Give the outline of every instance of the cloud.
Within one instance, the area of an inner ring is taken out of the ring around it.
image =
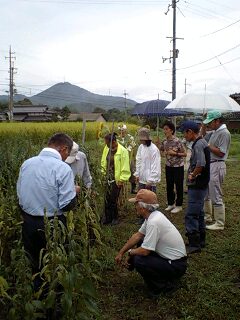
[[[167,5],[161,2],[157,5],[149,4],[142,5],[140,0],[137,5],[105,5],[61,3],[33,1],[3,1],[0,32],[1,42],[0,52],[7,54],[10,43],[16,53],[18,73],[14,79],[20,93],[20,85],[40,90],[45,89],[42,85],[51,85],[65,80],[94,92],[105,94],[110,91],[112,95],[121,95],[125,89],[131,98],[140,101],[156,99],[159,94],[162,99],[170,100],[172,95],[165,91],[172,91],[172,65],[167,61],[162,63],[162,57],[170,58],[172,46],[171,38],[172,32],[172,10],[165,16]],[[193,3],[178,3],[177,20],[177,36],[185,39],[176,41],[179,52],[179,56],[177,60],[177,95],[183,94],[185,89],[185,79],[187,79],[187,90],[201,88],[205,86],[221,90],[228,94],[237,91],[239,86],[238,77],[240,70],[240,65],[237,59],[240,55],[240,47],[234,49],[223,55],[221,53],[237,45],[240,23],[234,24],[230,27],[223,28],[240,18],[240,3],[235,0],[229,0],[227,4],[218,3],[217,7],[214,1],[198,0]],[[0,68],[8,69],[8,62],[0,59]],[[2,80],[8,77],[7,73],[0,73]],[[209,59],[208,63],[200,63]]]

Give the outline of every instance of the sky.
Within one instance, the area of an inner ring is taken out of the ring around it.
[[[9,47],[13,51],[15,72],[14,81],[17,93],[32,96],[59,82],[68,82],[97,94],[122,96],[126,93],[128,98],[140,102],[156,99],[172,100],[172,62],[161,59],[171,57],[173,26],[173,12],[170,1],[144,0],[0,0],[1,9],[0,30],[0,96],[8,90],[9,75],[8,71],[9,65]],[[218,91],[227,95],[240,91],[240,0],[179,0],[177,4],[176,17],[176,34],[178,38],[176,48],[180,51],[176,63],[176,96],[179,97],[186,92],[202,89]]]

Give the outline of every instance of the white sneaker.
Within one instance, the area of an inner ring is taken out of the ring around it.
[[[217,223],[215,223],[211,225],[207,225],[206,228],[208,230],[224,230],[224,225],[220,225]]]
[[[176,206],[172,211],[171,209],[171,213],[175,213],[173,214],[178,213],[182,211],[182,206]]]
[[[165,208],[165,211],[170,211],[175,208],[175,205],[169,205],[167,206],[169,207]]]

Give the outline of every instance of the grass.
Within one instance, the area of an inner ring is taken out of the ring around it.
[[[240,194],[239,190],[240,168],[240,135],[234,134],[232,140],[230,158],[227,164],[227,174],[224,185],[224,196],[226,207],[226,229],[220,232],[207,231],[207,248],[200,254],[192,255],[189,259],[189,266],[186,274],[183,279],[181,288],[171,297],[162,296],[159,300],[152,301],[145,296],[142,278],[138,274],[121,269],[115,265],[114,258],[118,251],[133,232],[138,230],[134,208],[127,202],[120,207],[120,216],[121,222],[118,226],[102,228],[102,240],[105,245],[101,247],[91,248],[99,261],[98,268],[95,272],[101,279],[97,284],[98,302],[100,313],[98,320],[120,320],[136,319],[141,320],[162,319],[166,320],[185,319],[191,320],[206,319],[227,320],[240,318],[240,289],[233,283],[239,276],[240,263],[239,258],[240,247],[239,234],[239,206]],[[72,135],[76,142],[81,142],[81,127],[76,124],[69,124],[65,126],[61,124],[25,124],[21,126],[17,124],[0,124],[1,141],[0,146],[2,153],[0,161],[1,173],[0,190],[1,240],[0,254],[1,260],[1,271],[8,276],[11,284],[11,274],[7,273],[12,270],[9,266],[11,262],[9,253],[20,237],[19,217],[16,217],[16,181],[20,165],[25,159],[37,154],[45,144],[51,133],[58,131],[64,131]],[[103,191],[99,189],[102,181],[99,171],[99,165],[103,145],[93,139],[91,142],[87,141],[86,145],[91,172],[94,178],[94,182],[97,192],[101,195]],[[158,188],[158,196],[162,213],[166,205],[165,175],[162,171],[162,180]],[[173,222],[184,237],[184,212],[176,215],[168,214],[168,218]],[[88,128],[87,140],[90,136],[95,138],[99,126],[93,126]],[[4,307],[0,312],[0,319],[7,319],[7,317],[1,317],[8,305],[4,305]],[[100,213],[103,201],[98,202],[98,209]],[[186,194],[184,200],[184,208],[186,208]],[[20,287],[24,290],[24,285],[20,282]],[[5,250],[8,254],[4,254]]]
[[[239,161],[227,161],[227,174],[224,184],[224,198],[226,206],[226,227],[224,231],[217,232],[207,231],[207,247],[201,253],[190,256],[188,263],[188,270],[182,281],[182,287],[171,297],[162,296],[157,300],[150,300],[145,296],[142,278],[135,272],[130,272],[121,269],[114,264],[114,256],[133,232],[137,231],[139,226],[135,224],[136,216],[133,208],[127,204],[121,210],[121,224],[113,227],[103,227],[104,242],[108,245],[104,258],[104,267],[101,273],[102,281],[98,288],[99,294],[99,304],[101,311],[101,320],[120,320],[137,319],[141,320],[160,319],[168,320],[183,319],[193,320],[200,319],[240,319],[240,290],[234,282],[239,276],[240,266],[239,255],[240,251],[239,240],[239,204],[240,196],[239,191],[240,165]],[[160,202],[160,208],[163,213],[166,205],[165,178],[163,172],[162,180],[158,189],[158,195]],[[179,230],[184,237],[184,213],[174,215],[170,213],[168,217]],[[184,208],[186,208],[186,194],[185,197]]]

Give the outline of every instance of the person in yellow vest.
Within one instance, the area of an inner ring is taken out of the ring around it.
[[[136,149],[137,143],[136,145],[135,139],[132,135],[128,133],[127,128],[127,127],[124,123],[123,125],[118,127],[119,133],[118,138],[117,136],[117,141],[128,150],[129,154],[129,158],[131,175],[129,179],[129,181],[131,184],[131,192],[132,194],[136,194],[137,193],[136,188],[136,180],[134,175],[133,174],[135,171],[136,167],[135,163],[136,153]]]
[[[105,145],[102,156],[101,161],[101,168],[102,172],[106,177],[107,186],[106,189],[105,201],[104,216],[102,222],[104,224],[110,224],[114,225],[118,224],[118,199],[120,192],[121,188],[125,182],[129,180],[131,174],[130,170],[129,159],[129,155],[127,150],[121,144],[117,142],[117,133],[107,134],[105,137]]]

